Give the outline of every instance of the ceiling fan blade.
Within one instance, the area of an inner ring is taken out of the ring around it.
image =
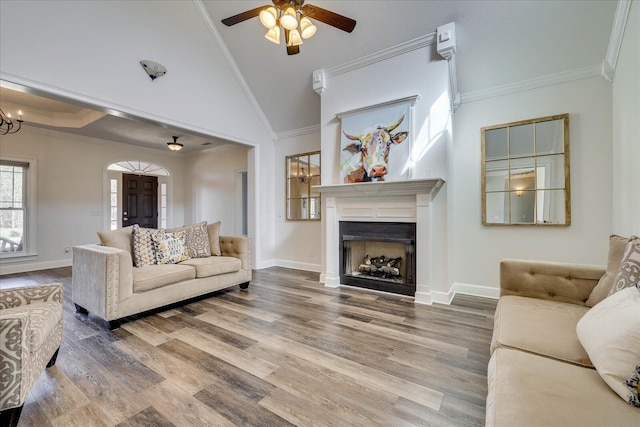
[[[249,19],[259,16],[260,11],[267,6],[262,6],[257,8],[243,12],[239,14],[224,19],[220,22],[228,26],[231,26]]]
[[[305,4],[302,8],[303,14],[308,17],[314,19],[342,30],[351,34],[356,25],[356,21],[350,18],[310,4]]]

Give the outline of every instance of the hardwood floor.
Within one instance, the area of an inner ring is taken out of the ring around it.
[[[321,286],[316,274],[280,268],[257,270],[248,291],[231,288],[210,298],[126,323],[114,331],[105,331],[87,317],[75,313],[71,299],[71,267],[0,277],[4,285],[62,282],[65,288],[64,336],[56,366],[44,371],[26,401],[19,426],[224,426],[241,425],[264,426],[407,426],[483,426],[485,413],[486,373],[496,300],[457,295],[452,305],[415,306],[409,298],[375,294],[347,288],[332,289]]]

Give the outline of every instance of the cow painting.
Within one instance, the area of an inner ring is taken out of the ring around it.
[[[343,132],[346,137],[353,142],[343,147],[343,151],[350,153],[350,157],[341,164],[341,174],[344,178],[344,183],[349,183],[379,181],[385,181],[385,176],[389,171],[389,154],[391,146],[402,143],[408,136],[408,131],[392,133],[402,122],[405,116],[403,114],[398,121],[389,126],[378,126],[369,132],[353,136],[344,131]]]

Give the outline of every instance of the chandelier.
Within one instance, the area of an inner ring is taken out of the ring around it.
[[[11,113],[5,114],[0,108],[0,135],[3,135],[17,133],[21,128],[23,122],[22,117],[22,111],[18,109],[18,119],[13,119]]]
[[[316,32],[317,28],[308,17],[303,16],[299,6],[296,7],[290,6],[285,9],[276,9],[276,7],[271,6],[262,10],[259,14],[260,23],[268,30],[264,37],[273,43],[280,44],[281,26],[284,30],[285,34],[285,42],[288,47],[298,46],[303,44],[302,38],[307,39],[313,36]]]
[[[306,174],[305,171],[304,167],[301,167],[301,173],[296,177],[298,182],[304,184],[306,184],[310,182],[311,180],[311,174]]]

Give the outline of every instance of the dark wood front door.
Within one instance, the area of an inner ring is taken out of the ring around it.
[[[145,228],[157,228],[158,212],[158,203],[157,196],[158,180],[156,176],[150,176],[127,174],[123,174],[123,212],[122,225],[123,227],[135,224]]]

